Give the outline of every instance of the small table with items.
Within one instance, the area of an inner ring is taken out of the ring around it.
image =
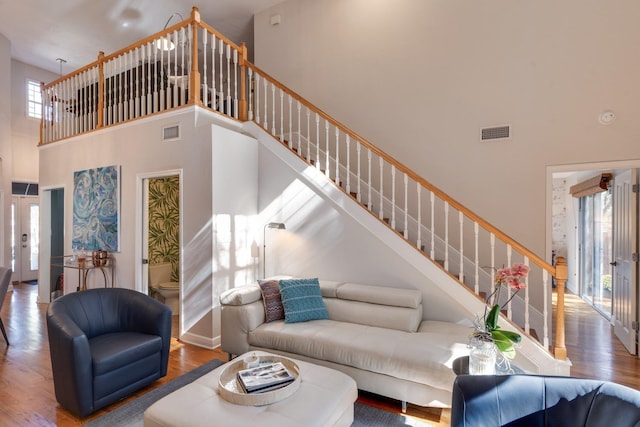
[[[295,427],[313,425],[351,426],[354,416],[354,404],[357,398],[357,387],[355,381],[344,373],[325,367],[298,360],[286,358],[262,351],[251,351],[218,368],[159,400],[147,409],[144,414],[144,427],[177,426],[185,427],[206,425],[228,427],[258,425],[262,427],[283,426]],[[296,380],[283,388],[261,394],[241,396],[241,391],[234,381],[237,373],[246,367],[245,358],[250,355],[256,355],[262,361],[283,361]],[[280,393],[276,395],[266,396],[271,393]]]
[[[109,255],[94,264],[94,262],[91,257],[84,258],[84,261],[78,261],[74,255],[67,255],[63,256],[51,256],[51,267],[61,267],[78,271],[78,284],[77,291],[87,290],[87,277],[90,271],[99,269],[103,275],[105,288],[109,286],[109,281],[107,277],[107,272],[109,273],[110,279],[110,286],[114,288],[114,262],[113,257]]]

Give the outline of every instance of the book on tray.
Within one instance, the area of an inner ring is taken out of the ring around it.
[[[259,367],[250,368],[242,370],[237,373],[237,379],[244,392],[249,393],[262,393],[284,387],[294,381],[295,379],[281,362],[276,362],[257,366]]]

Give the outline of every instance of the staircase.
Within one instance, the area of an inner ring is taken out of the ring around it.
[[[447,286],[445,292],[453,293],[469,307],[470,312],[481,312],[484,307],[483,295],[491,294],[495,270],[516,263],[524,263],[531,268],[525,287],[509,305],[501,320],[501,326],[526,335],[523,345],[536,354],[543,349],[540,359],[565,360],[564,331],[564,286],[568,269],[561,258],[555,267],[511,238],[367,140],[345,126],[249,62],[244,45],[238,46],[201,21],[196,7],[190,18],[112,55],[100,55],[98,61],[43,87],[43,117],[41,129],[41,145],[160,112],[196,105],[241,122],[245,129],[288,162],[304,162],[314,173],[307,180],[321,191],[343,199],[351,214],[361,221],[374,222],[392,236],[390,245],[421,268],[426,268]],[[155,42],[164,38],[170,38],[179,48],[166,56],[154,48]],[[557,283],[557,316],[552,320],[552,280]],[[140,82],[123,87],[118,86],[124,74]],[[179,69],[189,74],[178,78]],[[512,297],[509,289],[504,298]]]

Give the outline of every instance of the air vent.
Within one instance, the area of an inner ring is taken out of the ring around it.
[[[510,125],[506,125],[504,126],[500,126],[484,128],[481,129],[481,141],[505,140],[510,138]]]
[[[173,126],[164,127],[162,130],[162,141],[171,141],[180,139],[180,126],[178,125],[171,125]]]

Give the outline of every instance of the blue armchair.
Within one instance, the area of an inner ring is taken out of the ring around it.
[[[640,425],[640,391],[609,382],[569,377],[540,376],[532,375],[479,376],[463,375],[456,378],[453,389],[451,415],[451,427],[550,426],[622,427]]]
[[[53,301],[48,307],[46,317],[56,400],[64,407],[77,416],[84,417],[101,408],[118,401],[137,390],[166,375],[171,334],[171,310],[167,306],[144,294],[129,289],[113,288],[99,288],[68,294]]]

